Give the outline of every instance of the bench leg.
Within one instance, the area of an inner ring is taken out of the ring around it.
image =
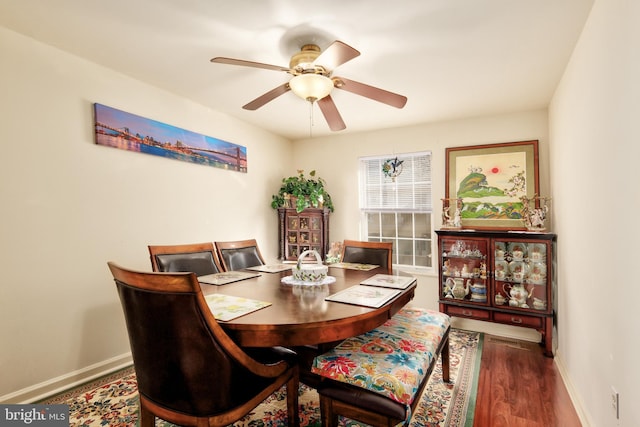
[[[441,352],[442,373],[443,381],[449,383],[450,381],[450,362],[449,339],[449,334],[447,334],[445,338],[445,342],[443,344]]]
[[[321,427],[334,427],[338,425],[338,414],[335,414],[332,407],[332,399],[320,395],[319,398],[320,402],[321,422]]]
[[[299,410],[299,401],[298,397],[299,387],[299,372],[295,372],[290,380],[286,383],[287,399],[287,412],[288,426],[296,427],[300,427]],[[297,366],[295,371],[298,371]]]

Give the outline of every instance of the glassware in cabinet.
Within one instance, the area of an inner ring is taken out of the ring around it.
[[[546,266],[547,262],[547,244],[543,242],[536,242],[501,240],[494,240],[493,245],[494,306],[507,306],[511,308],[530,309],[541,311],[547,311],[548,307]]]
[[[526,281],[532,288],[532,294],[530,304],[534,310],[543,311],[548,311],[548,298],[547,300],[549,281],[548,274],[549,270],[548,265],[548,254],[550,249],[547,243],[538,242],[527,244],[527,249],[528,257],[526,258],[527,266],[527,274]]]
[[[450,239],[441,239],[441,253],[442,271],[441,280],[441,298],[484,304],[488,304],[487,269],[487,242],[483,240],[454,238]]]

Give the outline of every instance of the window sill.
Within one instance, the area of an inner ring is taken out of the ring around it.
[[[438,273],[435,269],[431,268],[423,268],[407,266],[393,266],[394,271],[402,272],[416,276],[434,277],[438,277]]]

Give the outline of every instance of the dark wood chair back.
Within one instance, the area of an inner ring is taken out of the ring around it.
[[[258,247],[256,239],[246,239],[248,240],[219,242],[215,242],[215,246],[223,269],[227,271],[241,270],[248,267],[252,267],[265,264],[264,260]]]
[[[152,269],[157,272],[193,272],[198,276],[217,273],[222,271],[213,243],[209,242],[207,243],[201,243],[174,245],[149,245],[148,247],[151,259]]]
[[[195,273],[135,272],[109,262],[108,265],[114,278],[124,313],[134,364],[140,400],[140,426],[154,426],[156,416],[177,425],[196,425],[223,426],[233,423],[248,413],[270,395],[287,384],[288,415],[292,425],[298,425],[298,398],[299,374],[295,359],[261,363],[248,355],[227,335],[213,316],[204,298]]]
[[[387,269],[390,273],[392,270],[392,252],[393,242],[376,242],[349,240],[344,240],[341,258],[342,262],[369,264],[377,265]]]

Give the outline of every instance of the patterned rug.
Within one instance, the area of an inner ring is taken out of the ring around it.
[[[450,383],[443,383],[441,362],[436,365],[410,423],[410,427],[471,427],[473,423],[477,386],[482,348],[483,334],[456,329],[452,329],[450,335]],[[138,410],[138,399],[136,379],[133,366],[50,398],[40,403],[53,404],[68,404],[70,411],[70,427],[89,426],[109,426],[132,427],[137,426]],[[233,425],[237,427],[267,427],[286,426],[286,391],[284,387],[271,396],[249,414]],[[320,416],[318,395],[315,390],[301,384],[299,392],[300,418],[301,426],[320,426]],[[347,419],[340,419],[340,427],[358,427],[360,424]],[[156,419],[156,427],[169,427],[173,425],[158,419]]]

